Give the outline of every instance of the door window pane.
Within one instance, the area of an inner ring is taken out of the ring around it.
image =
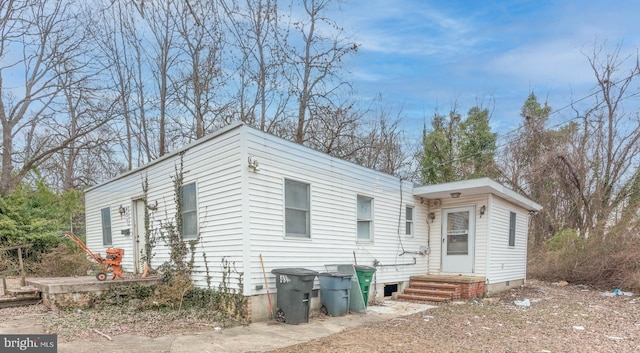
[[[447,214],[447,255],[467,255],[469,252],[468,246],[469,226],[469,219],[470,213],[466,210],[461,212],[452,212]]]

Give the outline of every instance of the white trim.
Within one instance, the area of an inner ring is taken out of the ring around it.
[[[241,218],[241,231],[243,242],[242,248],[243,268],[244,274],[248,274],[243,277],[245,281],[243,291],[244,291],[243,295],[247,296],[252,294],[254,285],[253,286],[251,273],[252,273],[251,245],[250,222],[250,208],[248,202],[241,202],[242,215]],[[241,192],[241,200],[249,200],[249,178],[248,166],[246,169],[241,162],[240,174]],[[240,155],[241,161],[248,161],[249,156],[247,139],[245,130],[241,130],[239,135],[240,139]],[[260,173],[256,169],[255,173]]]
[[[433,185],[414,187],[413,192],[413,196],[422,197],[429,199],[449,199],[451,192],[460,192],[462,197],[483,194],[495,194],[519,206],[532,211],[540,211],[542,206],[495,181],[489,178],[480,178],[476,179],[466,180]]]

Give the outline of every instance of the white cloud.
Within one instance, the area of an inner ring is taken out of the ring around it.
[[[499,75],[507,76],[507,79],[516,80],[520,83],[527,82],[534,85],[539,84],[567,85],[569,84],[580,85],[589,83],[593,81],[593,76],[590,71],[587,60],[578,47],[565,40],[558,40],[554,42],[547,41],[519,47],[498,55],[487,64],[488,72]]]

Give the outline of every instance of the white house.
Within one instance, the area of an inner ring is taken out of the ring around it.
[[[539,205],[487,178],[443,184],[416,187],[410,182],[348,162],[282,139],[238,122],[226,127],[179,150],[86,191],[86,212],[87,246],[94,251],[104,253],[108,247],[125,248],[123,267],[128,272],[140,273],[144,266],[145,214],[150,233],[158,237],[175,217],[176,208],[174,182],[182,171],[182,235],[187,240],[196,240],[193,279],[196,285],[206,288],[208,275],[213,287],[219,282],[222,257],[233,262],[238,272],[243,273],[244,293],[249,298],[252,320],[267,318],[269,313],[260,254],[264,261],[271,294],[276,293],[275,278],[270,271],[275,268],[301,267],[323,272],[329,264],[357,263],[377,267],[370,295],[380,297],[407,288],[411,275],[466,275],[485,282],[488,292],[523,283],[526,277],[526,253],[529,213],[541,209]],[[169,259],[168,246],[159,238],[154,247],[150,266],[155,268]]]

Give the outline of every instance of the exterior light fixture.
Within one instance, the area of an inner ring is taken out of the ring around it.
[[[460,197],[461,193],[459,192],[454,192],[450,193],[451,198],[454,198],[455,199]]]
[[[258,160],[253,156],[249,156],[248,159],[248,167],[254,172],[256,172],[260,170]]]
[[[434,212],[430,212],[428,215],[428,218],[431,222],[432,224],[435,218],[435,214]]]
[[[480,218],[485,214],[486,210],[486,206],[484,204],[483,207],[482,205],[479,211],[480,213]]]

